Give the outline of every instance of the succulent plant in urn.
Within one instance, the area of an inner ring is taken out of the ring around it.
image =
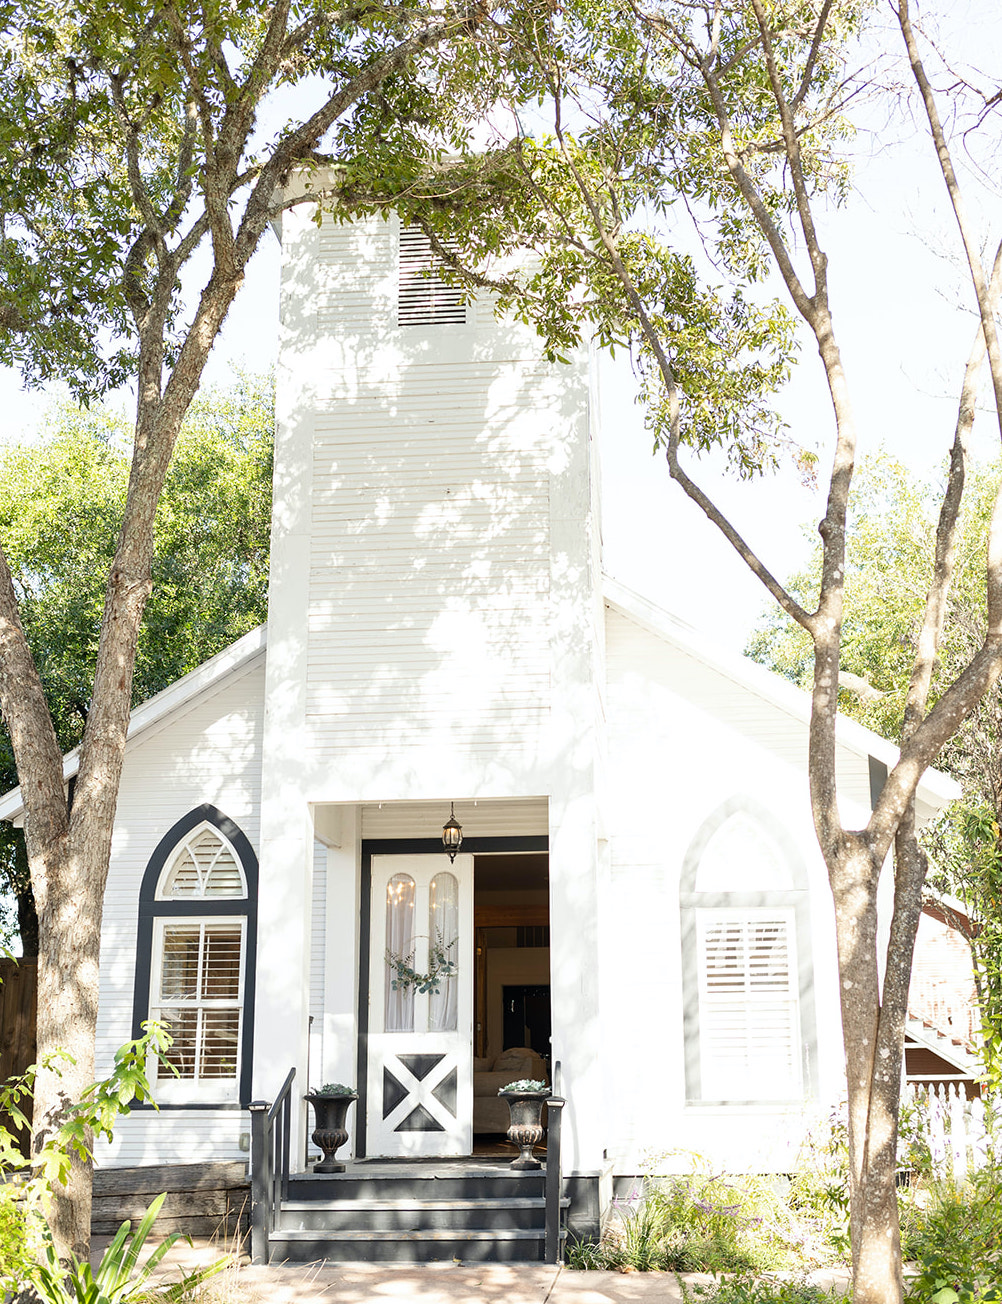
[[[336,1151],[348,1140],[348,1132],[345,1125],[348,1106],[358,1098],[354,1088],[338,1083],[327,1083],[317,1091],[308,1093],[305,1098],[314,1108],[316,1127],[312,1134],[312,1139],[323,1151],[323,1159],[314,1165],[314,1173],[336,1173],[345,1171],[345,1165],[335,1160]]]
[[[533,1079],[521,1079],[508,1084],[498,1090],[498,1095],[507,1100],[511,1120],[507,1135],[508,1139],[521,1150],[518,1156],[509,1166],[517,1170],[537,1170],[541,1168],[540,1162],[533,1157],[533,1147],[541,1142],[545,1130],[542,1124],[542,1109],[551,1092],[545,1081]]]

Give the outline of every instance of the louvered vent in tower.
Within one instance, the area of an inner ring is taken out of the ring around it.
[[[398,290],[398,326],[451,324],[466,324],[466,306],[462,301],[462,289],[458,286],[444,284],[438,272],[442,260],[432,249],[429,238],[419,226],[401,226]]]

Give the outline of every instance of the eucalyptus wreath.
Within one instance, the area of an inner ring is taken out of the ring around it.
[[[436,933],[435,939],[429,939],[429,967],[426,973],[417,972],[413,966],[415,952],[413,947],[405,957],[387,948],[386,961],[395,975],[391,980],[391,988],[395,991],[412,987],[419,993],[438,993],[443,980],[450,978],[458,972],[458,962],[449,954],[456,945],[458,937],[446,943],[441,933]]]

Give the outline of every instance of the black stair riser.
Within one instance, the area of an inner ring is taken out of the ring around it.
[[[300,1180],[290,1178],[287,1199],[299,1201],[358,1200],[463,1200],[523,1198],[544,1198],[544,1178],[535,1174],[525,1175],[513,1173],[510,1177],[452,1177],[430,1178],[388,1177],[351,1177],[334,1181]]]
[[[464,1209],[365,1210],[332,1212],[319,1208],[312,1210],[283,1210],[279,1216],[278,1232],[289,1230],[316,1230],[321,1236],[326,1231],[356,1231],[363,1235],[368,1231],[398,1230],[403,1232],[454,1228],[542,1230],[544,1225],[544,1208],[503,1210],[468,1207]]]
[[[403,1240],[366,1240],[362,1237],[348,1242],[325,1240],[321,1234],[310,1240],[285,1240],[278,1232],[269,1239],[271,1263],[308,1263],[323,1259],[335,1262],[395,1262],[406,1263],[448,1261],[475,1262],[544,1262],[544,1239],[541,1233],[537,1240],[498,1240],[487,1237],[472,1240],[461,1238],[453,1241],[409,1239]]]

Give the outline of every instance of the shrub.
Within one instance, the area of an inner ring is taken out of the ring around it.
[[[19,1196],[18,1187],[11,1182],[0,1186],[0,1299],[6,1299],[15,1295],[20,1287],[28,1278],[29,1272],[35,1261],[36,1246],[33,1242],[28,1214],[24,1202]]]
[[[792,1280],[780,1281],[756,1280],[745,1276],[730,1279],[713,1286],[696,1286],[692,1292],[686,1292],[687,1300],[693,1295],[706,1304],[832,1304],[837,1297],[803,1281]]]
[[[74,1260],[68,1266],[60,1263],[44,1216],[54,1184],[65,1183],[74,1156],[90,1160],[94,1136],[112,1136],[112,1125],[119,1115],[128,1113],[131,1101],[151,1099],[146,1072],[147,1057],[154,1055],[162,1059],[171,1039],[159,1025],[147,1023],[144,1036],[122,1047],[116,1054],[112,1074],[88,1088],[80,1101],[66,1106],[65,1120],[29,1161],[20,1153],[14,1134],[0,1126],[0,1165],[6,1180],[0,1188],[0,1299],[21,1298],[27,1289],[47,1304],[66,1304],[70,1298],[81,1304],[139,1304],[140,1300],[178,1300],[225,1265],[225,1259],[168,1287],[151,1288],[148,1277],[180,1234],[172,1233],[141,1267],[137,1260],[165,1197],[156,1198],[132,1236],[129,1222],[123,1224],[94,1272],[88,1263]],[[35,1069],[33,1065],[25,1074],[0,1086],[0,1105],[18,1131],[30,1127],[22,1103],[31,1093]]]
[[[182,1275],[181,1280],[168,1286],[152,1288],[149,1281],[156,1268],[179,1238],[190,1242],[190,1237],[173,1231],[158,1245],[142,1265],[137,1261],[165,1199],[162,1193],[150,1205],[135,1232],[130,1235],[131,1223],[123,1223],[105,1252],[97,1269],[93,1270],[88,1262],[74,1259],[68,1268],[58,1262],[51,1241],[46,1244],[44,1256],[31,1268],[30,1280],[45,1304],[66,1304],[67,1296],[78,1304],[143,1304],[151,1300],[178,1301],[187,1297],[201,1284],[224,1268],[229,1260],[223,1258],[206,1268]]]
[[[662,1270],[720,1272],[762,1271],[791,1266],[797,1261],[794,1235],[786,1209],[774,1186],[764,1179],[695,1174],[688,1176],[645,1177],[626,1200],[616,1202],[617,1218],[599,1246],[578,1244],[569,1257],[570,1266],[585,1268],[630,1268],[640,1271]]]
[[[931,1183],[929,1202],[924,1209],[912,1201],[906,1208],[903,1223],[903,1256],[915,1260],[918,1270],[905,1297],[916,1304],[989,1304],[1002,1298],[1002,1169],[990,1163],[961,1185],[948,1181]]]

